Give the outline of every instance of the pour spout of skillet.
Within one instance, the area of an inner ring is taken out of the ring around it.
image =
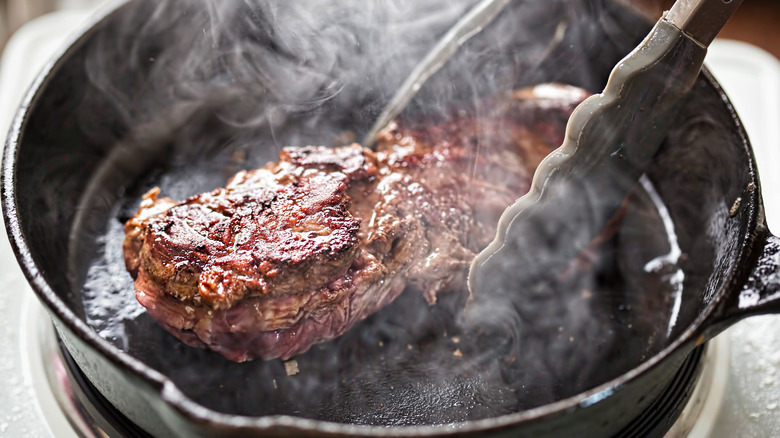
[[[585,251],[599,233],[614,218],[626,196],[650,164],[702,66],[707,46],[740,4],[740,0],[679,0],[669,12],[662,17],[641,44],[616,65],[603,92],[583,101],[570,117],[563,145],[545,158],[536,171],[530,191],[506,210],[500,219],[495,240],[475,258],[470,268],[469,287],[479,301],[479,295],[536,287],[552,274],[561,272],[569,261]]]

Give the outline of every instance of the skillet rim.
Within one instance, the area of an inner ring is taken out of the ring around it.
[[[735,128],[745,157],[749,180],[757,188],[746,193],[748,209],[746,216],[747,226],[733,255],[736,262],[712,300],[694,320],[669,346],[631,370],[592,389],[558,401],[523,411],[491,418],[444,425],[402,426],[371,426],[347,424],[282,415],[251,417],[223,413],[204,407],[188,397],[167,377],[109,343],[70,310],[38,270],[19,221],[16,194],[16,164],[29,117],[52,79],[75,51],[79,49],[100,27],[109,16],[120,13],[131,0],[116,0],[90,19],[59,48],[38,75],[26,93],[10,127],[3,154],[2,173],[2,206],[6,230],[16,258],[33,290],[53,317],[100,355],[122,371],[128,370],[136,377],[147,383],[160,397],[180,414],[193,421],[218,428],[243,429],[249,428],[258,432],[280,428],[352,436],[440,436],[455,433],[469,433],[490,432],[587,407],[609,397],[633,380],[655,368],[687,345],[700,345],[708,339],[706,333],[714,319],[721,315],[729,299],[742,284],[752,269],[751,262],[760,250],[760,235],[766,228],[761,201],[761,190],[753,152],[743,125],[722,88],[705,67],[701,76],[726,106]]]

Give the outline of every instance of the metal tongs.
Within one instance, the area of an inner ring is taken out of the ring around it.
[[[361,144],[368,149],[372,147],[379,132],[383,129],[402,112],[427,80],[444,66],[463,44],[490,24],[512,0],[482,0],[464,15],[437,43],[416,66],[398,89],[363,139]]]
[[[643,42],[614,67],[604,91],[587,99],[577,107],[569,119],[563,145],[545,158],[537,169],[529,192],[506,210],[500,219],[495,240],[474,259],[469,274],[470,292],[533,286],[551,273],[560,272],[570,261],[583,252],[610,220],[651,163],[688,92],[694,84],[703,64],[707,48],[740,4],[742,0],[678,0],[669,12],[660,19]]]
[[[603,92],[588,99],[578,106],[568,121],[564,143],[542,162],[535,173],[530,191],[506,210],[500,219],[495,240],[474,259],[469,274],[469,290],[479,292],[522,288],[544,277],[549,271],[561,268],[559,261],[570,260],[583,251],[611,218],[652,161],[686,94],[693,86],[703,64],[707,48],[743,0],[677,0],[671,10],[664,14],[643,42],[615,66]],[[377,133],[401,112],[427,79],[440,69],[463,43],[486,27],[509,4],[510,0],[483,0],[456,24],[429,53],[399,89],[365,138],[364,145],[370,147]]]

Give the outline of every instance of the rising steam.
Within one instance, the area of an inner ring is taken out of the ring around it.
[[[116,160],[126,176],[162,186],[164,193],[178,199],[222,185],[231,169],[261,166],[286,145],[340,145],[362,136],[413,66],[476,0],[243,0],[149,0],[128,3],[101,28],[84,61],[92,89],[85,97],[79,123],[96,143],[121,144]],[[395,303],[327,346],[316,347],[298,359],[301,374],[289,379],[278,361],[237,364],[174,343],[148,318],[111,320],[110,306],[138,306],[114,297],[133,289],[130,277],[112,278],[108,266],[123,265],[119,251],[106,250],[87,283],[87,313],[101,317],[90,322],[115,344],[171,377],[197,401],[220,411],[251,415],[286,414],[363,424],[438,424],[490,417],[529,408],[574,394],[620,373],[666,342],[664,320],[634,316],[629,310],[653,300],[635,296],[647,286],[621,276],[636,274],[615,261],[626,256],[648,261],[665,250],[639,256],[612,240],[594,249],[600,254],[586,263],[593,270],[581,278],[552,274],[539,290],[517,290],[516,285],[506,285],[488,299],[474,300],[469,318],[461,318],[465,297],[456,293],[429,308],[418,295],[404,293]],[[614,4],[599,0],[518,0],[427,84],[401,117],[414,122],[445,118],[456,106],[479,116],[485,98],[541,82],[563,82],[599,91],[613,65],[645,35],[635,30],[645,22],[616,13]],[[638,193],[626,221],[639,230],[657,218],[655,207]],[[148,155],[170,167],[162,177],[140,177],[149,165],[137,156]],[[216,170],[194,181],[186,163],[212,161]],[[132,214],[145,187],[130,188],[130,205],[119,206],[119,219]],[[643,330],[663,333],[642,345],[624,348],[622,344]],[[106,246],[122,241],[121,222],[113,220],[105,234]],[[617,240],[637,245],[656,237],[622,231]],[[597,358],[615,356],[622,350],[634,361],[604,365]]]
[[[185,112],[175,120],[187,120],[192,113],[205,109],[216,112],[217,118],[238,130],[281,125],[292,115],[337,107],[362,106],[368,100],[377,102],[369,113],[353,111],[361,120],[370,118],[408,73],[411,60],[419,59],[439,35],[460,16],[474,0],[413,2],[392,1],[252,1],[214,0],[195,2],[164,0],[135,6],[133,13],[123,14],[97,43],[86,64],[89,78],[121,117],[122,124],[137,128],[158,117],[171,117],[171,112]]]

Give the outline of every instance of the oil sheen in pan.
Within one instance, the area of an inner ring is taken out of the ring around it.
[[[419,291],[408,289],[398,299],[335,340],[318,345],[294,359],[300,372],[290,376],[282,360],[234,363],[213,352],[188,347],[163,330],[135,300],[132,277],[125,271],[122,253],[123,222],[133,213],[144,190],[159,184],[164,194],[180,199],[223,183],[232,152],[226,150],[197,165],[196,172],[210,176],[203,182],[192,184],[192,160],[173,160],[144,175],[127,192],[116,183],[94,181],[83,200],[72,243],[71,278],[78,283],[85,321],[113,345],[168,376],[183,392],[202,405],[223,412],[242,415],[282,414],[347,423],[381,425],[412,425],[449,423],[493,417],[538,406],[584,391],[621,374],[666,347],[673,331],[686,277],[678,262],[684,255],[676,240],[673,222],[649,179],[645,177],[630,196],[620,227],[602,245],[582,257],[573,272],[553,274],[542,293],[520,290],[510,297],[497,297],[495,313],[476,319],[487,321],[483,326],[464,323],[462,310],[468,298],[465,291],[441,294],[438,304],[428,307]],[[265,156],[249,159],[249,166],[271,158]]]

